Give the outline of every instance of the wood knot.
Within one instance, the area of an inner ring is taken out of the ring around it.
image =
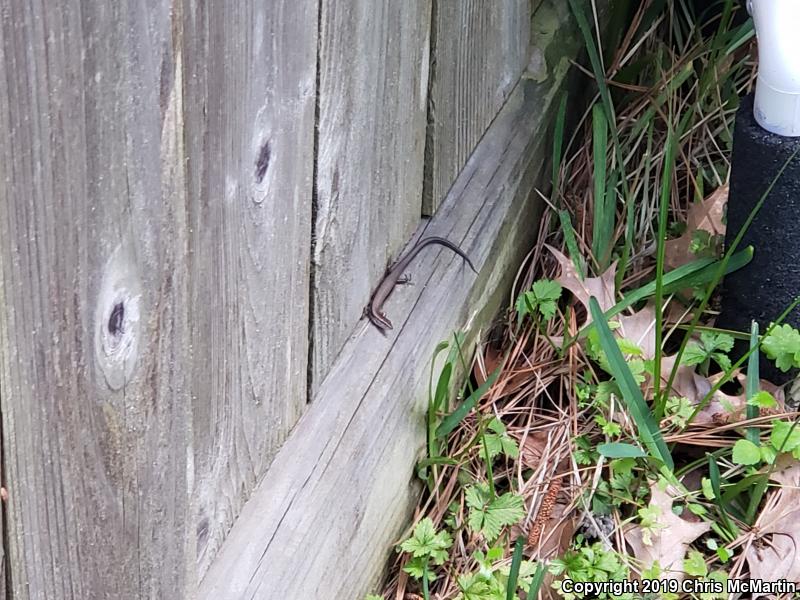
[[[274,113],[272,107],[264,105],[257,112],[252,128],[252,135],[250,143],[251,152],[255,158],[253,177],[249,186],[249,198],[252,203],[260,208],[269,194],[271,188],[274,183],[275,162],[278,157],[279,151],[273,144],[274,140],[272,134],[274,127],[272,120]]]
[[[114,305],[108,323],[108,332],[113,336],[123,335],[124,331],[124,317],[125,313],[124,306],[124,302],[121,301]]]
[[[121,244],[110,256],[104,268],[95,311],[95,358],[108,386],[113,390],[121,389],[132,376],[137,362],[140,333],[140,316],[141,286],[135,262]]]
[[[266,174],[268,168],[270,164],[271,154],[271,149],[270,142],[266,141],[261,147],[256,163],[255,177],[257,185],[258,184],[262,183]]]

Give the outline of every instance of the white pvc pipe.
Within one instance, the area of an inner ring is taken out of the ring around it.
[[[779,135],[793,137],[800,136],[800,0],[749,0],[748,7],[754,19],[758,41],[759,64],[754,111],[757,122],[764,128]]]

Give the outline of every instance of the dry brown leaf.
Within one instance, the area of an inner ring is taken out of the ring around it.
[[[665,253],[665,266],[668,271],[690,262],[697,257],[690,251],[690,246],[694,232],[700,230],[708,231],[711,235],[720,235],[725,233],[725,226],[723,222],[725,208],[728,198],[729,186],[725,184],[716,190],[701,202],[692,205],[687,216],[687,227],[685,233],[678,238],[666,241],[664,249]]]
[[[750,578],[773,582],[783,579],[800,584],[800,465],[794,462],[789,468],[774,472],[771,478],[781,486],[773,491],[759,516],[754,528],[756,538],[744,554],[750,568]]]
[[[711,390],[711,385],[707,378],[703,377],[695,372],[693,367],[681,364],[678,367],[676,375],[672,385],[672,395],[679,397],[684,397],[690,400],[691,404],[696,404]],[[674,367],[677,356],[663,356],[661,363],[661,373],[662,387],[668,383],[671,372]]]
[[[735,396],[718,389],[711,398],[710,402],[699,411],[693,422],[696,425],[724,425],[744,420],[747,406],[747,395],[743,392]],[[775,409],[761,410],[761,414],[777,414],[786,411],[783,389],[765,380],[761,380],[761,389],[772,394],[778,405]],[[689,398],[693,404],[701,402],[712,386],[716,385],[723,374],[719,373],[706,379],[700,375],[695,374],[696,380],[706,382],[701,386],[705,391],[696,398]],[[732,375],[744,389],[746,377],[737,369]]]
[[[655,316],[654,307],[649,304],[639,311],[631,315],[619,315],[618,320],[621,326],[616,331],[618,335],[634,343],[642,350],[643,358],[652,360],[655,356],[656,339],[655,334]]]
[[[651,498],[649,506],[658,508],[660,512],[656,520],[658,525],[650,531],[650,544],[645,543],[646,535],[640,525],[629,525],[625,530],[625,539],[633,550],[634,555],[644,568],[649,568],[657,560],[661,568],[662,579],[683,579],[682,562],[690,544],[700,536],[710,530],[710,524],[703,522],[691,522],[676,515],[671,511],[674,498],[669,487],[666,491],[661,491],[655,483],[651,488]]]
[[[591,296],[596,297],[601,309],[606,312],[616,304],[614,292],[617,261],[616,261],[599,277],[580,279],[572,261],[550,245],[545,245],[558,262],[561,270],[560,274],[556,279],[562,286],[572,292],[576,299],[587,308],[587,314],[589,310],[589,300]],[[590,314],[581,328],[591,322]]]
[[[488,374],[492,374],[502,361],[503,356],[499,349],[490,344],[488,344],[485,349],[483,359],[483,366]],[[487,377],[483,370],[479,361],[475,361],[473,368],[473,375],[479,387],[486,381]]]
[[[521,445],[520,452],[520,460],[525,467],[535,470],[541,466],[542,459],[545,454],[549,441],[548,433],[542,431],[533,431],[528,434]]]
[[[732,395],[717,390],[712,396],[710,401],[697,414],[693,423],[699,425],[722,425],[730,422],[742,420],[745,416],[746,402],[746,394]],[[695,376],[707,382],[708,387],[702,395],[696,398],[690,398],[693,405],[701,402],[710,389],[721,379],[724,373],[720,373],[704,379],[700,374]],[[738,371],[733,374],[734,379],[739,377]]]

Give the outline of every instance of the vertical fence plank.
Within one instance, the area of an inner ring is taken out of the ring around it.
[[[187,82],[186,119],[190,218],[192,346],[192,377],[195,443],[195,486],[198,569],[202,576],[255,485],[305,407],[308,357],[308,331],[317,32],[317,0],[292,0],[228,2],[187,1],[185,16]]]
[[[423,210],[426,215],[434,212],[510,93],[528,62],[531,12],[530,0],[458,0],[434,0],[432,58],[425,188]]]
[[[0,0],[0,20],[0,190],[0,370],[5,478],[9,494],[7,533],[13,599],[182,598],[186,589],[187,449],[191,443],[186,374],[188,362],[185,213],[182,134],[182,86],[179,51],[170,0],[29,1]]]
[[[313,389],[317,388],[341,348],[391,258],[395,256],[417,225],[420,219],[427,97],[431,0],[354,0],[348,2],[321,0],[319,124],[317,187],[313,340]]]

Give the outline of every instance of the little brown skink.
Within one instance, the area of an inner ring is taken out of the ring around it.
[[[391,321],[386,317],[382,310],[383,305],[397,284],[406,283],[409,279],[401,279],[402,274],[419,252],[428,245],[436,244],[441,245],[451,250],[463,258],[475,273],[477,272],[468,256],[457,246],[445,238],[435,237],[429,237],[419,241],[409,252],[395,263],[387,272],[384,278],[375,290],[364,312],[371,322],[382,331],[393,329]]]

